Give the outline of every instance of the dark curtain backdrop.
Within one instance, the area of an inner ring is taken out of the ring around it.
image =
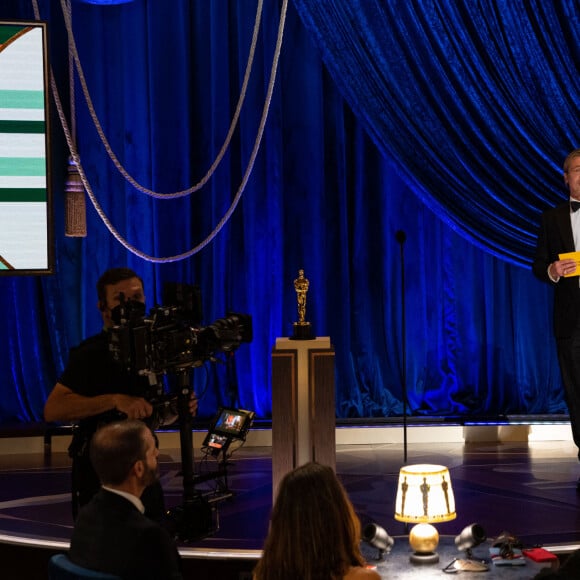
[[[93,125],[77,75],[74,87],[78,150],[92,190],[120,237],[154,262],[130,251],[110,233],[90,202],[87,209],[88,237],[83,239],[65,238],[63,183],[68,152],[56,115],[53,121],[53,179],[55,204],[56,272],[52,277],[0,277],[2,360],[0,371],[0,422],[40,420],[45,399],[66,361],[69,348],[100,329],[94,283],[105,268],[128,264],[145,279],[148,307],[162,301],[162,285],[170,280],[201,285],[205,325],[233,310],[253,315],[254,338],[224,364],[206,365],[193,372],[203,416],[212,416],[218,404],[235,405],[271,415],[270,353],[277,336],[287,336],[297,315],[293,280],[302,267],[310,281],[306,314],[319,336],[330,336],[336,350],[337,417],[400,416],[402,379],[405,375],[413,414],[466,417],[566,412],[551,332],[551,289],[533,279],[529,267],[540,210],[566,196],[560,166],[567,152],[578,144],[578,19],[573,1],[398,2],[297,0],[289,3],[278,73],[262,143],[245,190],[231,218],[210,243],[187,259],[163,262],[203,243],[228,210],[246,172],[262,114],[283,3],[267,0],[264,9],[247,95],[230,148],[212,178],[200,191],[179,199],[155,199],[137,190],[114,168]],[[118,6],[99,6],[72,1],[72,18],[81,64],[95,109],[111,147],[128,173],[146,188],[165,193],[186,189],[204,177],[224,142],[239,96],[252,37],[257,1],[138,0]],[[67,114],[70,118],[66,30],[59,0],[40,0],[41,18],[49,21],[52,66]],[[6,0],[0,9],[1,18],[34,19],[31,0]],[[402,370],[401,249],[404,253],[407,366]],[[395,232],[405,232],[407,240],[401,247]]]

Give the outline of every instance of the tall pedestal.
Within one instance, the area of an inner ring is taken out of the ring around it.
[[[277,338],[275,347],[272,352],[272,454],[273,492],[275,498],[279,483],[285,474],[300,465],[312,461],[331,466],[334,470],[336,465],[335,432],[336,419],[335,412],[334,352],[329,337],[319,337],[312,340],[293,340],[286,338]]]

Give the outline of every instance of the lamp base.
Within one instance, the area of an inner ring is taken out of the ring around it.
[[[423,565],[428,564],[434,564],[439,562],[439,555],[435,552],[423,553],[415,552],[410,555],[409,559],[411,563]]]
[[[439,535],[435,527],[428,523],[419,523],[412,528],[409,535],[409,543],[413,551],[410,557],[410,562],[417,564],[433,564],[439,562],[439,556],[435,551],[439,542]]]

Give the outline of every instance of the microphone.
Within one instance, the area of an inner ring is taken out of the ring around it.
[[[398,243],[403,244],[406,240],[406,234],[404,231],[400,230],[399,230],[395,233],[395,237]]]

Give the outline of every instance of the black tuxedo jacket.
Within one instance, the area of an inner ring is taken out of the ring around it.
[[[132,579],[169,580],[178,580],[182,578],[180,558],[175,543],[167,531],[158,524],[141,514],[131,502],[117,494],[101,489],[80,511],[74,526],[69,556],[74,563],[92,569],[117,575],[126,580]]]
[[[568,201],[543,213],[538,238],[535,257],[532,268],[534,273],[539,279],[548,282],[554,286],[554,332],[557,339],[570,337],[577,323],[580,313],[580,299],[579,280],[577,276],[566,278],[561,278],[555,285],[550,279],[547,272],[550,264],[559,259],[559,254],[575,251],[574,242],[570,218],[570,206]]]

